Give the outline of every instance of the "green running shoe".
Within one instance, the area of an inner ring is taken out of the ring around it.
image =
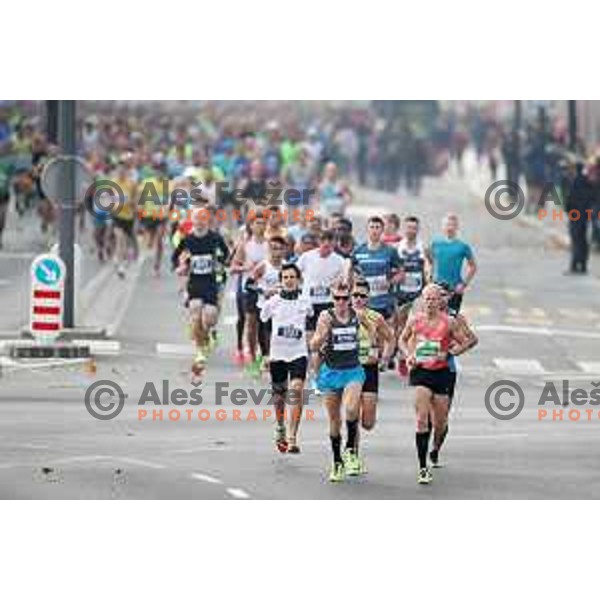
[[[418,470],[417,482],[420,484],[429,484],[431,483],[433,478],[432,475],[431,470],[428,468],[423,468]]]
[[[334,463],[329,476],[329,481],[335,483],[344,481],[345,477],[345,471],[343,463]]]
[[[345,469],[345,473],[349,476],[358,476],[361,472],[361,464],[359,459],[354,450],[350,449],[346,449],[342,456]]]

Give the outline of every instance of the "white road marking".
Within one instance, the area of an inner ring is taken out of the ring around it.
[[[167,468],[163,465],[142,460],[125,457],[114,457],[113,460],[127,463],[135,465],[149,468],[154,469],[163,469]]]
[[[235,325],[237,322],[237,316],[235,315],[229,315],[224,317],[223,322],[226,325],[230,325],[228,326]]]
[[[453,435],[451,439],[460,439],[464,440],[475,439],[499,439],[506,438],[525,437],[529,437],[529,433],[506,433],[504,434],[494,434],[462,435]]]
[[[180,356],[184,356],[188,357],[194,355],[194,347],[190,344],[178,344],[160,343],[156,343],[156,354],[162,354]]]
[[[526,327],[502,325],[481,325],[477,327],[477,332],[488,331],[504,333],[510,333],[547,336],[568,337],[591,339],[600,339],[600,332],[598,333],[576,330],[566,330],[543,327]]]
[[[74,344],[87,345],[90,347],[90,353],[96,355],[112,355],[119,354],[121,350],[121,345],[119,341],[113,340],[74,340]]]
[[[8,285],[12,283],[10,282],[12,281],[4,279],[0,279],[0,286]]]
[[[223,484],[222,480],[215,478],[211,476],[200,473],[192,473],[191,476],[194,479],[210,483],[217,484]]]
[[[237,499],[248,499],[251,497],[248,493],[241,489],[237,488],[227,488],[227,493],[231,495],[233,497]]]
[[[504,287],[503,292],[507,297],[514,299],[521,298],[523,295],[523,291],[521,290],[510,288],[505,288]]]
[[[600,362],[593,362],[581,361],[576,363],[579,368],[586,373],[600,376]]]
[[[529,359],[494,358],[493,361],[496,366],[503,371],[514,374],[533,375],[539,375],[546,374],[546,372],[542,365],[537,360]]]

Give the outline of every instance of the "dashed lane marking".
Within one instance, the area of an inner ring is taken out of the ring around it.
[[[202,473],[192,473],[191,476],[194,479],[205,482],[215,484],[223,484],[222,480]]]
[[[233,497],[237,499],[248,499],[251,497],[248,493],[241,489],[237,488],[227,488],[227,493]]]
[[[194,352],[194,347],[190,344],[180,344],[160,343],[156,343],[156,353],[158,354],[176,356],[187,356],[185,357],[193,356]]]
[[[593,362],[581,361],[576,363],[579,368],[586,373],[594,375],[600,375],[600,362]]]
[[[501,370],[508,373],[523,375],[543,375],[547,373],[539,361],[530,359],[494,358],[494,364]]]

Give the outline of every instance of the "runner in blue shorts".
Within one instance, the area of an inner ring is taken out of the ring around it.
[[[342,482],[346,475],[360,475],[360,464],[355,450],[356,446],[360,405],[360,398],[365,375],[359,360],[359,329],[362,324],[375,344],[376,336],[374,325],[364,317],[359,317],[350,305],[350,288],[345,284],[339,284],[333,290],[334,307],[321,313],[310,345],[311,351],[322,354],[322,362],[318,373],[317,384],[319,389],[324,395],[324,402],[330,423],[330,438],[333,455],[333,466],[329,476],[331,482]],[[344,404],[347,430],[346,446],[342,455],[341,418],[341,409]]]

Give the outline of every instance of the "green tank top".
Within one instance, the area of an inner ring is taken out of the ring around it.
[[[373,353],[377,351],[377,348],[371,345],[368,330],[364,325],[361,325],[359,329],[359,360],[361,364],[366,364],[373,355]],[[376,311],[366,308],[366,316],[369,321],[373,323],[377,321],[379,315]]]

